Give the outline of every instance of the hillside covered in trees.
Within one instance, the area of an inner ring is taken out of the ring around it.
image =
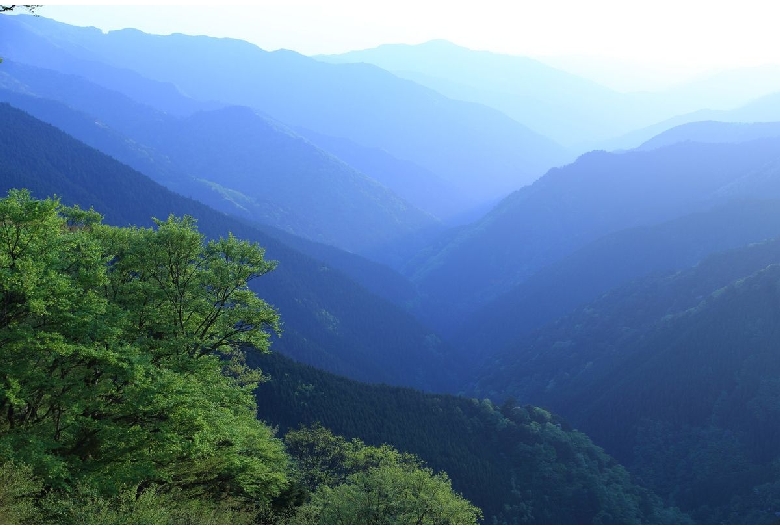
[[[213,25],[231,10],[184,9],[155,21],[173,24],[166,34],[150,33],[143,17],[164,7],[143,6],[136,30],[121,16],[110,26],[60,22],[125,8],[40,6],[42,16],[6,15],[27,6],[0,6],[0,259],[0,524],[768,524],[780,521],[780,109],[780,63],[710,73],[665,87],[628,91],[600,84],[596,76],[557,66],[577,59],[544,60],[469,47],[442,39],[307,56],[292,50],[263,47],[261,25],[284,17],[252,18],[270,4],[261,3],[233,18],[217,38]],[[346,38],[324,22],[342,8],[335,1],[320,10],[312,4],[287,17]],[[365,4],[332,27],[367,24],[379,1]],[[202,14],[210,29],[195,36],[179,23]],[[417,5],[415,22],[450,20]],[[470,31],[487,8],[479,5],[461,27]],[[235,38],[232,29],[250,20],[253,37]],[[599,11],[598,2],[571,20],[587,19]],[[527,20],[510,17],[513,39]],[[540,42],[560,28],[555,24],[533,39]],[[391,26],[397,5],[380,17]]]
[[[205,242],[191,218],[159,220],[155,229],[117,228],[101,224],[99,213],[61,206],[56,200],[33,200],[27,192],[13,190],[0,203],[1,306],[0,441],[0,511],[3,523],[106,524],[148,523],[356,522],[474,523],[481,512],[452,491],[446,475],[431,473],[419,460],[386,446],[375,448],[337,438],[322,429],[287,434],[293,458],[270,428],[256,419],[253,389],[263,378],[262,372],[247,367],[241,347],[251,345],[256,351],[268,352],[270,334],[279,329],[278,313],[249,289],[246,282],[274,270],[259,246],[230,237]],[[338,455],[315,460],[322,449]],[[362,492],[367,498],[360,504],[353,499]],[[334,498],[346,504],[334,508]]]

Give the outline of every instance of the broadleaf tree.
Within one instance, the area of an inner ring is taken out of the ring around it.
[[[86,489],[100,495],[117,495],[128,488],[157,488],[162,493],[175,490],[206,498],[237,498],[254,509],[264,506],[288,485],[287,458],[282,444],[268,427],[257,420],[253,390],[261,374],[245,367],[240,351],[243,343],[268,352],[269,333],[280,328],[277,313],[247,288],[247,281],[274,269],[258,246],[229,237],[215,242],[205,242],[191,219],[170,218],[151,229],[102,226],[98,214],[61,206],[56,199],[33,200],[28,192],[13,190],[0,204],[0,460],[29,468],[48,490]]]

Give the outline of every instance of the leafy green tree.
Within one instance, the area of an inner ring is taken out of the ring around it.
[[[314,493],[310,502],[301,509],[297,521],[307,523],[330,524],[475,524],[481,514],[480,510],[452,491],[451,483],[445,473],[434,474],[430,469],[411,468],[389,465],[380,466],[349,475],[345,483],[333,488],[324,485]]]
[[[232,237],[206,242],[189,216],[179,220],[171,216],[167,221],[156,221],[157,229],[134,229],[102,227],[100,236],[105,250],[111,258],[106,297],[124,309],[128,327],[124,330],[127,339],[135,341],[155,357],[155,362],[165,363],[174,359],[196,359],[214,353],[240,357],[239,345],[248,344],[263,352],[269,350],[269,330],[279,331],[278,315],[270,306],[256,296],[246,285],[249,281],[274,269],[277,263],[264,260],[264,250],[257,245]]]
[[[379,447],[367,446],[359,440],[348,441],[319,426],[289,432],[285,438],[289,450],[296,460],[306,483],[313,491],[310,501],[301,507],[292,519],[294,523],[311,524],[475,524],[481,516],[481,511],[452,490],[451,482],[445,473],[435,474],[415,456],[399,452],[387,445]]]
[[[253,391],[262,374],[246,367],[239,347],[245,343],[267,352],[270,331],[278,330],[278,315],[247,288],[246,282],[273,269],[258,246],[229,238],[205,243],[191,219],[167,219],[154,230],[103,226],[97,213],[62,207],[57,200],[34,201],[28,192],[12,190],[0,203],[0,462],[11,461],[31,468],[35,477],[41,477],[48,491],[88,491],[97,496],[116,496],[134,487],[141,493],[152,486],[162,493],[180,491],[194,498],[218,500],[230,498],[249,507],[262,508],[287,486],[287,458],[282,444],[267,426],[257,421]]]

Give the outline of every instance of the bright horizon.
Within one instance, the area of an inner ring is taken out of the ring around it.
[[[198,6],[41,6],[38,15],[78,26],[93,26],[106,31],[131,27],[154,34],[184,33],[236,38],[251,42],[266,50],[289,49],[307,55],[340,53],[391,43],[417,44],[440,38],[468,48],[536,58],[606,84],[625,85],[625,89],[639,89],[644,84],[661,86],[709,71],[780,63],[780,40],[776,28],[780,4],[764,0],[743,0],[739,4],[713,1],[685,0],[626,1],[622,0],[515,2],[484,0],[479,3],[406,0],[360,2],[345,0],[318,1],[304,0],[264,0],[251,5],[214,8]]]

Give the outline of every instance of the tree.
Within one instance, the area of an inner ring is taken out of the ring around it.
[[[229,237],[206,243],[191,219],[168,218],[154,229],[118,228],[101,225],[98,213],[62,207],[56,199],[34,201],[28,192],[12,190],[0,203],[0,462],[15,462],[42,479],[48,491],[88,491],[97,496],[116,496],[125,490],[154,488],[162,494],[178,491],[190,497],[217,500],[227,498],[253,509],[267,505],[287,484],[287,458],[282,444],[268,427],[257,420],[253,391],[262,374],[245,366],[240,346],[247,343],[267,353],[270,332],[278,329],[277,313],[247,288],[247,281],[274,269],[258,246]]]
[[[376,447],[367,446],[359,440],[348,441],[320,426],[289,432],[285,439],[289,450],[296,460],[304,482],[312,491],[311,500],[301,507],[292,521],[299,524],[475,524],[481,516],[481,511],[452,490],[451,482],[445,473],[435,474],[415,456],[399,452],[387,445]]]
[[[23,5],[19,6],[15,5],[0,5],[0,13],[5,13],[13,11],[18,9],[22,9],[26,10],[31,13],[34,13],[38,8],[43,6],[39,5]]]

